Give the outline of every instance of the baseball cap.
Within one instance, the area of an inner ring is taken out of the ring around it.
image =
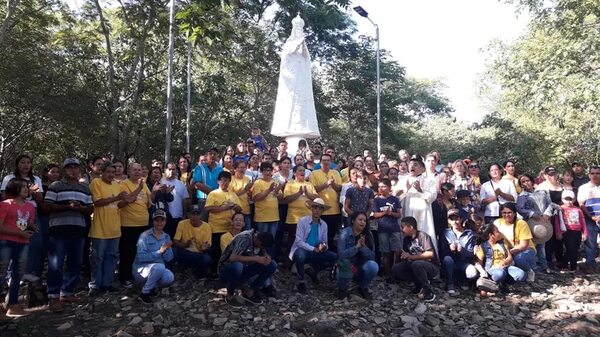
[[[452,216],[459,216],[459,210],[455,208],[451,208],[453,209],[448,210],[448,214],[447,215],[449,219]]]
[[[188,212],[190,213],[199,214],[201,213],[201,211],[198,205],[192,205],[192,206],[188,208]]]
[[[471,195],[470,191],[466,190],[463,189],[456,192],[456,197],[459,199],[463,197],[470,197]]]
[[[80,161],[78,159],[74,158],[68,158],[64,160],[63,164],[63,168],[69,165],[80,165]]]
[[[553,175],[557,174],[557,171],[555,167],[553,166],[548,166],[544,168],[544,173],[548,175]]]
[[[571,167],[578,166],[583,166],[580,162],[576,161],[574,161],[573,163],[572,161]]]
[[[572,198],[570,199],[575,199],[575,193],[573,191],[569,190],[563,190],[561,197],[563,199]]]
[[[161,209],[157,209],[154,213],[153,212],[152,219],[158,218],[162,218],[166,219],[167,218],[166,213],[165,211]]]

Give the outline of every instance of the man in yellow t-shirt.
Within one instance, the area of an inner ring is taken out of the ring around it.
[[[133,285],[133,272],[132,267],[136,254],[136,245],[139,237],[148,227],[149,214],[148,209],[151,206],[152,194],[142,179],[142,166],[138,163],[134,163],[129,166],[129,178],[120,183],[121,191],[127,193],[127,197],[117,204],[120,209],[121,227],[121,237],[119,243],[119,280],[127,289]]]
[[[313,171],[310,176],[309,180],[314,186],[319,195],[325,202],[329,209],[323,212],[321,219],[327,223],[328,229],[328,239],[331,244],[332,242],[332,248],[335,249],[335,242],[334,237],[341,225],[341,217],[339,203],[339,194],[342,188],[342,180],[338,170],[331,170],[332,159],[329,154],[323,154],[321,157],[321,169]]]
[[[204,277],[209,276],[209,271],[214,261],[210,255],[212,236],[211,226],[207,223],[202,221],[201,211],[198,205],[192,205],[188,211],[188,218],[179,222],[173,240],[173,244],[175,248],[175,260],[184,268],[189,267],[193,268],[194,274],[198,277]]]
[[[115,173],[115,168],[111,163],[107,163],[102,168],[101,178],[97,178],[92,181],[90,185],[90,190],[94,204],[94,215],[90,233],[92,251],[91,256],[91,268],[92,266],[91,279],[89,285],[90,290],[89,295],[93,297],[98,295],[102,291],[112,289],[112,284],[115,270],[117,266],[118,248],[118,244],[121,233],[121,224],[118,203],[128,195],[120,190],[120,186],[114,181]]]
[[[275,237],[277,232],[279,219],[278,198],[281,194],[281,188],[282,186],[272,179],[272,164],[269,162],[264,162],[260,164],[260,170],[262,174],[262,178],[255,181],[255,182],[251,189],[253,198],[255,202],[255,206],[254,221],[259,232],[269,232]]]
[[[231,181],[231,173],[222,170],[217,177],[218,189],[211,191],[208,195],[204,209],[209,215],[208,221],[212,230],[211,245],[210,253],[213,261],[218,261],[220,257],[220,238],[222,234],[230,229],[232,217],[234,213],[242,210],[239,198],[235,193],[229,190],[229,186]]]

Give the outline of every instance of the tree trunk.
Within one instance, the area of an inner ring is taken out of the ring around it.
[[[13,24],[13,20],[16,9],[20,3],[20,0],[7,0],[7,6],[5,18],[0,28],[0,46],[9,34]]]

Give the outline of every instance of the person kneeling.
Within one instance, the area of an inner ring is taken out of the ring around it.
[[[408,281],[413,281],[415,286],[412,293],[417,293],[419,297],[426,302],[430,302],[434,301],[436,297],[429,281],[439,276],[439,261],[431,239],[428,234],[417,230],[417,222],[414,217],[410,216],[401,219],[402,230],[404,235],[403,250],[401,257],[402,261],[394,265],[392,269],[392,274],[395,278]]]
[[[241,307],[242,305],[235,296],[235,292],[238,286],[243,286],[253,278],[253,280],[243,293],[241,298],[253,304],[259,304],[263,302],[258,290],[265,285],[265,281],[269,279],[277,269],[277,265],[266,252],[265,249],[273,246],[273,236],[268,232],[258,232],[254,230],[247,230],[236,235],[231,242],[225,249],[220,258],[218,266],[220,281],[226,282],[227,290],[226,302],[233,307]]]
[[[379,270],[379,266],[374,260],[375,255],[374,250],[374,241],[371,232],[365,229],[367,222],[367,215],[363,212],[356,212],[351,215],[351,220],[352,226],[345,228],[341,231],[338,243],[338,250],[339,256],[337,280],[338,278],[338,298],[342,299],[348,296],[348,285],[352,279],[360,284],[359,293],[364,298],[370,300],[372,296],[369,290],[369,285],[376,276]]]
[[[166,212],[158,208],[152,215],[153,228],[145,231],[140,236],[137,243],[137,251],[133,267],[133,275],[136,283],[144,286],[139,297],[145,303],[152,303],[151,297],[157,294],[157,287],[161,288],[170,286],[174,281],[174,276],[172,272],[166,268],[165,264],[173,260],[172,242],[168,234],[163,231],[166,224]]]
[[[296,236],[290,252],[289,257],[295,264],[297,269],[298,281],[297,289],[299,293],[306,294],[307,290],[304,278],[305,272],[304,267],[305,263],[309,263],[313,267],[306,272],[314,283],[318,283],[317,273],[326,268],[335,264],[338,256],[333,252],[328,250],[328,228],[326,223],[321,218],[323,211],[329,208],[321,198],[317,198],[313,201],[307,200],[306,204],[311,210],[311,216],[306,216],[300,219],[297,225]]]
[[[210,225],[202,220],[201,215],[201,211],[198,205],[192,205],[188,213],[189,219],[183,220],[179,222],[174,239],[176,260],[182,268],[192,267],[196,276],[200,278],[209,276],[210,268],[213,263],[213,260],[210,255],[211,242],[212,238],[212,231]]]

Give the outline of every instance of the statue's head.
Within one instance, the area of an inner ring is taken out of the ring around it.
[[[299,38],[304,38],[304,34],[303,29],[305,24],[304,20],[300,17],[299,12],[298,14],[292,21],[292,31],[290,37],[290,38],[294,39]]]

